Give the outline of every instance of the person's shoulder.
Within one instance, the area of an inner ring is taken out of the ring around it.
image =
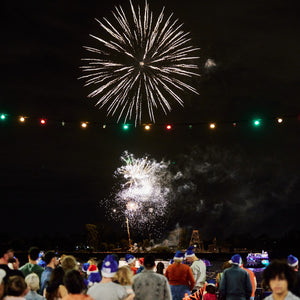
[[[29,263],[26,263],[20,267],[19,270],[21,271],[27,269],[29,267]]]
[[[36,299],[41,300],[46,300],[44,299],[46,298],[41,295],[37,293],[36,294]]]
[[[44,271],[45,269],[41,266],[37,264],[36,263],[33,267],[33,269],[37,270],[38,271]]]
[[[93,293],[97,293],[97,292],[100,288],[101,290],[100,283],[96,283],[94,284],[88,288],[87,293],[89,295]]]
[[[268,296],[263,299],[265,300],[273,300],[273,295],[272,294],[268,295]]]
[[[289,291],[285,299],[288,300],[300,300],[300,298],[294,294],[290,291]]]

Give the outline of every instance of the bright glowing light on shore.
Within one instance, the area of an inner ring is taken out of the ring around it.
[[[25,117],[21,116],[19,117],[19,121],[23,123],[24,121],[25,123]]]
[[[283,123],[283,119],[279,117],[277,119],[278,124],[279,123]]]
[[[216,124],[214,123],[210,123],[209,126],[210,129],[215,129],[216,128]]]
[[[81,127],[83,128],[87,128],[87,122],[81,122]]]

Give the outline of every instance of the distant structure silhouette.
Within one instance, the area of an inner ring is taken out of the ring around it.
[[[199,231],[197,230],[193,230],[191,237],[190,244],[188,245],[192,246],[192,245],[196,246],[194,250],[194,252],[204,252],[204,245],[202,240],[200,240],[200,238]]]

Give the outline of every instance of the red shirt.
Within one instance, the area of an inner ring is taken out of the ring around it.
[[[184,285],[189,286],[190,290],[192,290],[195,284],[195,280],[190,267],[187,265],[180,263],[173,263],[167,267],[165,274],[168,280],[170,285]]]

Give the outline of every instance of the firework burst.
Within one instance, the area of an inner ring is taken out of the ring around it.
[[[125,123],[127,119],[135,119],[135,125],[142,122],[143,106],[146,106],[150,120],[155,123],[154,110],[160,108],[166,115],[171,109],[171,100],[176,102],[183,106],[183,101],[178,93],[188,90],[198,95],[196,89],[185,80],[198,75],[198,66],[192,62],[199,58],[192,54],[200,48],[191,47],[189,34],[182,30],[183,24],[179,24],[178,20],[172,20],[172,14],[165,19],[164,7],[156,20],[155,20],[146,0],[143,13],[139,5],[136,10],[130,0],[132,20],[119,5],[112,13],[114,17],[114,23],[105,18],[101,21],[97,21],[108,37],[106,39],[90,35],[101,44],[101,48],[85,47],[89,51],[97,55],[97,58],[82,59],[88,64],[82,67],[84,75],[79,78],[87,80],[85,86],[91,85],[96,88],[87,96],[99,99],[96,104],[100,109],[106,106],[108,116],[118,114],[118,123],[122,117]]]
[[[113,201],[116,207],[111,213],[114,218],[127,218],[137,231],[143,231],[147,228],[153,230],[159,231],[165,222],[166,218],[165,214],[168,208],[171,183],[172,177],[169,168],[169,162],[158,162],[153,159],[150,160],[149,157],[137,158],[125,151],[121,158],[124,164],[115,171],[115,176],[121,180],[121,185],[114,197]],[[112,207],[112,200],[108,206]]]

